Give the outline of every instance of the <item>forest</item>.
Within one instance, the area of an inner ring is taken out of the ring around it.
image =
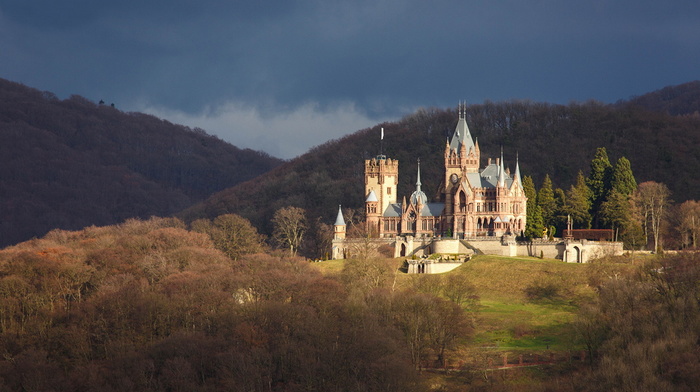
[[[109,105],[94,103],[78,95],[61,100],[49,92],[43,92],[0,78],[0,237],[0,247],[43,235],[54,228],[79,229],[87,226],[115,224],[134,217],[169,216],[207,197],[212,193],[252,178],[269,170],[283,162],[262,152],[240,149],[206,133],[200,129],[192,129],[139,113],[126,113]]]
[[[383,258],[378,248],[352,260],[314,263],[259,244],[243,246],[234,254],[220,239],[221,234],[236,242],[236,227],[256,231],[245,219],[230,215],[188,226],[178,218],[131,219],[117,225],[85,228],[79,231],[52,230],[46,236],[3,249],[0,258],[0,390],[15,391],[417,391],[599,391],[622,390],[693,391],[698,383],[700,324],[700,265],[697,252],[653,257],[636,255],[598,260],[590,264],[569,264],[554,260],[477,257],[447,275],[406,275],[399,260]],[[550,358],[534,366],[499,368],[503,355]]]
[[[479,255],[447,275],[407,275],[404,260],[387,258],[385,249],[360,241],[352,260],[325,260],[339,203],[350,227],[348,235],[362,236],[363,160],[378,154],[379,128],[385,128],[384,153],[400,161],[399,195],[411,194],[417,158],[421,158],[423,188],[430,197],[440,184],[445,139],[453,132],[457,117],[454,109],[422,109],[398,121],[381,124],[316,147],[286,163],[260,152],[239,149],[205,133],[74,96],[64,99],[0,79],[0,132],[3,164],[0,169],[0,225],[3,247],[0,257],[0,391],[464,391],[694,391],[700,381],[700,260],[698,254],[700,144],[699,83],[676,86],[610,105],[592,102],[563,105],[518,101],[469,105],[467,119],[484,157],[497,156],[502,146],[510,170],[519,161],[529,199],[526,239],[560,231],[564,214],[572,216],[578,227],[613,228],[631,252],[581,265],[540,258],[508,258]]]
[[[187,222],[233,212],[251,221],[262,234],[272,235],[272,215],[282,207],[293,206],[306,210],[310,222],[331,225],[340,203],[353,217],[361,217],[363,161],[378,154],[380,128],[385,128],[384,153],[400,162],[399,196],[411,194],[418,157],[422,160],[423,188],[431,199],[435,199],[442,172],[442,156],[445,139],[452,135],[457,119],[456,109],[422,108],[398,121],[381,124],[317,146],[298,158],[285,162],[261,152],[239,149],[201,130],[184,127],[142,113],[130,113],[74,95],[61,101],[53,94],[0,79],[0,217],[0,247],[41,236],[55,228],[73,230],[92,225],[116,224],[130,218],[177,215]],[[611,164],[625,156],[638,183],[653,181],[666,184],[674,204],[695,200],[700,192],[700,180],[693,173],[700,171],[700,82],[689,82],[612,104],[578,102],[562,105],[526,101],[488,102],[468,105],[467,118],[472,134],[480,144],[483,159],[498,156],[502,147],[507,166],[513,171],[517,158],[524,176],[530,176],[538,188],[548,176],[554,189],[566,191],[576,183],[579,170],[588,177],[588,167],[598,148],[605,148]]]
[[[513,171],[517,159],[523,176],[531,179],[533,193],[530,202],[535,203],[537,194],[543,185],[551,192],[551,204],[556,197],[557,206],[547,206],[545,227],[554,226],[561,235],[567,214],[576,213],[576,228],[605,228],[620,229],[630,219],[608,211],[607,221],[601,215],[601,208],[613,209],[612,203],[602,206],[612,188],[612,171],[619,162],[624,162],[634,182],[633,188],[642,183],[657,183],[665,186],[669,216],[683,214],[680,210],[696,210],[695,204],[700,191],[700,179],[694,174],[700,171],[700,115],[697,110],[700,94],[700,82],[672,87],[611,105],[593,102],[558,105],[525,101],[475,104],[467,106],[467,120],[472,135],[480,145],[483,166],[487,157],[497,158],[502,147],[507,168]],[[380,124],[316,147],[307,153],[256,178],[215,194],[178,215],[186,221],[204,217],[211,218],[227,213],[236,213],[248,219],[264,234],[272,234],[271,218],[281,207],[292,206],[304,209],[310,220],[330,225],[335,218],[339,203],[351,220],[361,220],[365,198],[363,179],[364,161],[380,153],[380,129],[384,128],[383,153],[399,162],[398,200],[414,191],[417,159],[421,159],[422,187],[431,201],[440,197],[437,193],[442,179],[445,141],[452,135],[458,117],[455,109],[422,109],[396,122]],[[680,241],[681,233],[669,233],[667,246],[672,249],[688,247],[688,240]],[[624,195],[614,194],[618,206],[629,201],[633,189],[628,189]],[[637,217],[638,227],[628,229],[627,234],[648,228],[644,219]],[[595,201],[586,194],[592,181],[597,184]],[[637,233],[627,240],[629,246],[640,247]],[[682,224],[676,220],[662,226],[672,228]],[[593,162],[600,162],[602,166],[594,169]]]

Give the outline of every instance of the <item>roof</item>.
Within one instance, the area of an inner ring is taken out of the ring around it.
[[[373,190],[370,190],[370,192],[366,200],[366,202],[378,202],[376,195]]]
[[[400,217],[402,212],[401,204],[400,203],[397,203],[393,204],[389,204],[383,214],[384,217]]]
[[[459,119],[452,138],[450,142],[450,148],[454,150],[456,149],[459,150],[464,143],[466,148],[467,153],[475,146],[466,121],[465,115],[460,106],[460,112]]]
[[[473,187],[492,188],[497,186],[499,180],[499,176],[503,174],[506,187],[510,187],[513,181],[512,177],[504,172],[501,172],[501,167],[494,163],[492,163],[482,170],[480,174],[474,173],[468,173],[468,177],[470,182]]]
[[[334,225],[339,226],[345,226],[346,224],[343,217],[341,207],[339,206],[338,214],[335,222]]]
[[[410,200],[411,204],[417,204],[419,203],[425,205],[427,202],[427,197],[425,193],[420,190],[417,190],[412,193]]]
[[[442,213],[444,209],[444,203],[428,203],[423,206],[423,207],[421,211],[421,216],[440,216]]]
[[[444,209],[444,203],[428,203],[423,205],[420,215],[423,216],[440,216]],[[384,212],[383,215],[385,217],[401,217],[402,211],[402,206],[399,202],[394,204],[390,204]]]

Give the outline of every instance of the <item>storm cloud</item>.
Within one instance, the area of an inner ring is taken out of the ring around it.
[[[395,119],[420,107],[454,107],[459,100],[475,103],[513,99],[528,99],[558,103],[593,99],[609,102],[697,79],[700,68],[700,3],[693,1],[596,1],[580,2],[538,1],[353,1],[141,1],[101,2],[91,1],[7,0],[0,3],[0,76],[65,97],[76,93],[94,101],[114,102],[121,110],[149,112],[172,121],[202,128],[238,146],[262,150],[283,158],[292,158],[311,147],[381,121]]]

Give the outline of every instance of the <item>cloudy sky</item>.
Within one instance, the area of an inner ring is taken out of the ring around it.
[[[0,77],[56,93],[62,99],[76,93],[94,101],[102,99],[126,111],[144,111],[175,122],[204,129],[240,147],[262,150],[282,158],[292,158],[323,142],[387,120],[395,120],[421,107],[455,107],[460,99],[472,103],[518,99],[563,103],[592,99],[611,102],[700,78],[700,1],[597,0],[585,1],[529,0],[475,1],[409,0],[335,1],[331,0],[231,1],[195,0],[0,0]]]

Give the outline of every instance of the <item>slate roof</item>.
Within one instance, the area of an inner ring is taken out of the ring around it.
[[[375,190],[370,190],[370,192],[366,200],[366,202],[378,202],[378,200],[374,191]]]
[[[339,205],[339,209],[337,217],[335,222],[334,225],[339,226],[345,226],[346,224],[343,217],[341,208]]]
[[[440,216],[444,209],[444,203],[428,203],[424,204],[421,210],[421,216]],[[395,204],[390,204],[384,212],[383,215],[385,217],[400,217],[402,212],[402,206],[399,202]]]
[[[397,203],[393,204],[389,204],[383,214],[384,217],[400,217],[402,212],[401,204],[400,203]]]

